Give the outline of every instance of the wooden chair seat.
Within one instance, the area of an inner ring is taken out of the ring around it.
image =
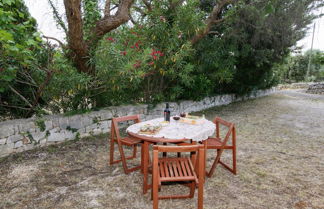
[[[198,180],[194,170],[194,168],[190,159],[188,158],[160,158],[159,161],[159,182],[160,180],[159,185],[161,182],[172,181],[195,181],[198,185]]]
[[[119,140],[123,143],[122,144],[129,146],[135,145],[141,143],[141,141],[133,138],[127,137],[121,139]]]
[[[232,149],[233,147],[234,146],[226,145],[223,146],[223,143],[220,138],[210,138],[212,137],[208,138],[206,141],[208,150],[209,149],[219,149],[221,147],[224,149]]]

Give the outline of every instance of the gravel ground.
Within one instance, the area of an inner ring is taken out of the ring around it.
[[[236,176],[219,166],[211,178],[206,179],[204,198],[204,208],[320,208],[324,208],[324,149],[324,96],[316,95],[310,95],[295,90],[293,91],[282,91],[273,95],[253,100],[245,101],[211,109],[197,114],[205,114],[207,118],[211,119],[218,116],[235,123],[237,127],[238,165],[238,172]],[[106,136],[101,136],[49,147],[23,153],[0,159],[0,208],[84,208],[139,209],[152,208],[150,194],[142,195],[142,176],[138,171],[125,176],[120,165],[108,166],[108,148]],[[176,200],[159,200],[159,208],[196,208],[197,200],[197,193],[194,199]],[[214,152],[208,151],[208,165],[212,163]],[[225,160],[229,159],[231,153],[225,153]],[[177,191],[185,188],[173,187]]]

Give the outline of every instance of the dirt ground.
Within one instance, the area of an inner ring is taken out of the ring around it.
[[[324,117],[324,96],[311,95],[296,91],[283,91],[279,93],[258,99],[241,102],[208,110],[197,114],[205,114],[207,118],[211,119],[218,116],[235,123],[237,127],[238,165],[238,172],[236,176],[221,167],[217,168],[213,176],[206,179],[204,198],[204,208],[295,208],[299,209],[308,208],[324,208]],[[101,136],[44,148],[15,155],[0,160],[0,208],[64,208],[68,209],[79,208],[139,209],[152,208],[151,194],[142,195],[142,175],[138,172],[134,172],[128,175],[124,174],[120,164],[108,166],[108,146],[106,136]],[[196,208],[197,202],[197,193],[193,199],[179,200],[159,200],[159,207],[167,209]],[[207,163],[211,164],[215,153],[209,150]],[[224,157],[229,159],[229,154]]]

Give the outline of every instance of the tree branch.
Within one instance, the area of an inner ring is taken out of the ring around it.
[[[105,5],[104,15],[105,17],[109,17],[110,15],[110,10],[111,0],[106,0]]]
[[[68,29],[67,29],[65,24],[64,23],[64,22],[58,12],[56,7],[54,5],[52,1],[53,0],[48,0],[49,3],[51,8],[52,8],[52,10],[54,17],[56,20],[58,25],[64,30],[66,36],[68,33]]]
[[[103,35],[115,29],[121,25],[122,24],[127,22],[130,18],[129,12],[130,8],[133,3],[134,0],[121,0],[120,4],[118,5],[118,9],[115,15],[110,16],[106,16],[97,22],[95,28],[94,32],[96,36],[96,39],[100,39]]]
[[[30,108],[26,108],[22,107],[9,105],[3,104],[0,103],[0,106],[8,107],[9,108],[13,108],[26,110],[30,110]]]
[[[206,24],[206,25],[205,29],[201,30],[191,39],[191,43],[194,45],[195,44],[202,39],[208,34],[211,29],[213,25],[223,22],[224,18],[221,17],[221,14],[224,8],[231,4],[235,3],[238,0],[222,0],[214,6],[212,11],[208,17],[205,22]]]
[[[47,86],[51,79],[53,74],[53,71],[48,70],[44,69],[47,73],[46,79],[44,81],[39,87],[37,90],[36,95],[36,97],[33,103],[31,108],[28,112],[27,115],[34,109],[39,102],[39,100],[41,96],[42,95],[45,88]]]
[[[65,49],[66,48],[65,44],[62,43],[64,42],[62,42],[56,38],[48,36],[43,35],[44,38],[54,40],[57,42],[58,42],[58,44],[62,47],[60,48]]]
[[[17,91],[10,85],[9,86],[9,87],[11,90],[12,91],[16,94],[30,107],[32,107],[32,106],[28,100]]]

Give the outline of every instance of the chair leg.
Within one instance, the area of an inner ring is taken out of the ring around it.
[[[158,198],[159,200],[158,193],[158,185],[159,187],[158,178],[158,161],[157,163],[158,157],[158,152],[156,151],[154,151],[153,168],[152,185],[153,189],[152,187],[153,204],[153,209],[158,209]]]
[[[190,189],[190,192],[189,197],[192,198],[194,197],[195,189],[196,185],[195,182],[190,183],[190,187],[189,185]]]
[[[199,181],[198,188],[198,209],[203,209],[203,181]]]
[[[144,145],[142,142],[141,147],[141,172],[143,175],[144,171],[144,155],[143,157],[144,153]]]
[[[232,157],[233,163],[233,172],[236,176],[237,172],[236,167],[236,146],[234,146],[232,150],[233,154],[232,152],[233,155]]]
[[[221,155],[223,151],[223,149],[221,150],[217,149],[217,154],[216,159],[215,159],[211,168],[207,175],[209,177],[211,177],[213,174],[216,168],[216,167],[220,160]]]
[[[111,166],[114,162],[114,149],[115,141],[116,140],[112,139],[110,141],[110,164]]]
[[[167,157],[167,153],[165,152],[163,152],[163,157]],[[165,146],[168,144],[165,142],[162,144]]]
[[[136,158],[137,150],[137,145],[133,145],[133,153],[132,158]]]
[[[125,157],[123,147],[121,146],[123,146],[119,141],[118,143],[118,147],[120,152],[120,156],[121,158],[122,164],[125,174],[128,174],[129,172],[127,166]]]

